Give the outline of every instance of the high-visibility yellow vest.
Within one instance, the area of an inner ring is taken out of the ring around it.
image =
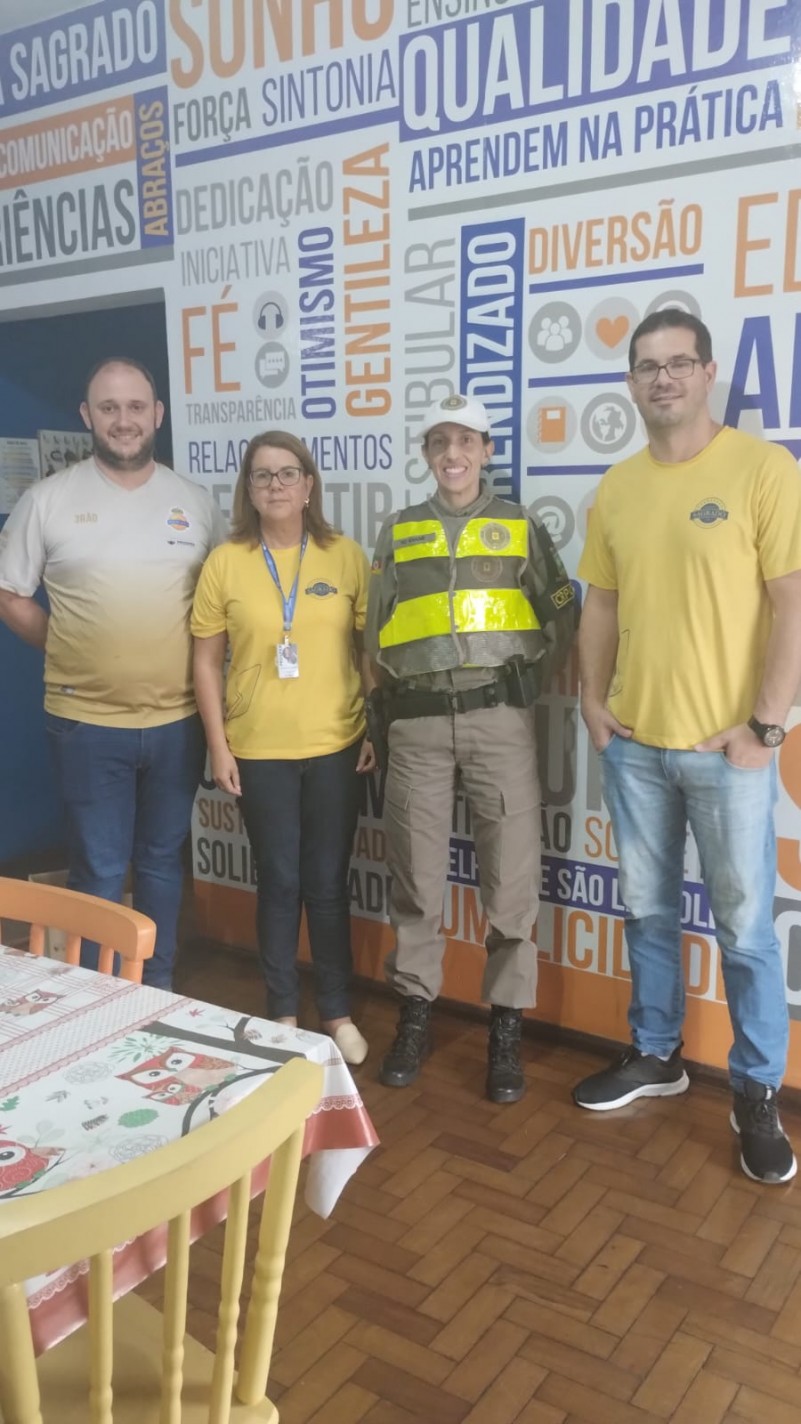
[[[521,507],[495,497],[462,527],[455,549],[451,549],[446,529],[430,503],[410,507],[399,516],[393,527],[393,555],[396,579],[396,601],[379,634],[380,662],[399,677],[466,666],[499,666],[518,653],[535,662],[543,653],[545,644],[535,610],[521,587],[521,576],[528,560],[529,521]]]

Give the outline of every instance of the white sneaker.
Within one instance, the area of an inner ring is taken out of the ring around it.
[[[354,1023],[350,1022],[339,1026],[334,1033],[334,1041],[346,1063],[353,1065],[359,1065],[366,1059],[369,1050],[367,1042]]]

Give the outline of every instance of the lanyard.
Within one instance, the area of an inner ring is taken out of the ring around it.
[[[261,546],[267,568],[279,592],[283,607],[283,623],[284,641],[287,642],[290,634],[296,605],[301,565],[308,541],[308,534],[304,533],[301,545],[297,572],[289,595],[285,597],[281,584],[277,568],[272,553],[263,542]]]

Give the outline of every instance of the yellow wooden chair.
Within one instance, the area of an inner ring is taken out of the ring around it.
[[[46,928],[56,929],[66,933],[65,960],[69,964],[80,965],[81,938],[96,941],[101,945],[98,964],[99,972],[112,973],[115,953],[121,956],[120,977],[136,983],[141,983],[144,960],[153,956],[156,926],[147,916],[124,906],[68,889],[23,880],[0,877],[0,944],[2,940],[2,919],[21,921],[30,925],[29,952],[41,956],[44,952]]]
[[[0,1211],[0,1419],[5,1424],[204,1424],[277,1424],[278,1410],[265,1396],[281,1282],[301,1156],[305,1121],[322,1094],[323,1069],[302,1058],[284,1065],[267,1083],[209,1124],[168,1145],[131,1162],[78,1181],[2,1204]],[[191,1207],[229,1186],[215,1354],[185,1335]],[[35,1361],[23,1280],[89,1257],[89,1319],[87,1325]],[[169,1222],[163,1314],[133,1293],[112,1305],[112,1247]],[[237,1374],[234,1360],[253,1168],[271,1154],[271,1163]]]

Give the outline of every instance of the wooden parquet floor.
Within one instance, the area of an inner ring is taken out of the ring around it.
[[[283,1424],[691,1424],[796,1424],[801,1420],[801,1190],[753,1185],[739,1170],[724,1091],[698,1083],[683,1098],[642,1102],[609,1116],[581,1112],[569,1100],[573,1081],[600,1066],[596,1056],[531,1038],[525,1044],[528,1097],[514,1107],[494,1107],[483,1099],[486,1028],[441,1009],[436,1016],[436,1050],[417,1083],[405,1090],[386,1090],[375,1081],[378,1062],[393,1033],[395,1010],[389,998],[364,995],[356,1015],[371,1044],[370,1057],[354,1075],[383,1142],[354,1177],[327,1223],[298,1204],[281,1302],[270,1388]],[[178,986],[185,992],[257,1013],[263,1010],[258,972],[251,958],[220,951],[184,957]],[[194,1247],[189,1329],[212,1341],[211,1280],[219,1270],[220,1234]],[[784,1124],[801,1149],[801,1114],[785,1107]]]

